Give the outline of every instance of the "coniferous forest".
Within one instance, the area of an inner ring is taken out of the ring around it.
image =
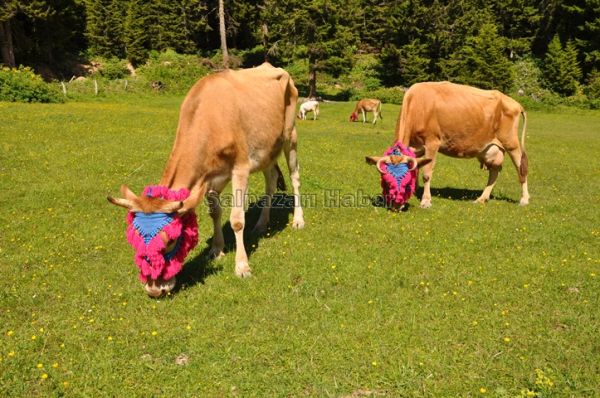
[[[368,59],[368,70],[360,84],[370,87],[408,86],[418,81],[447,80],[502,90],[523,89],[532,76],[544,90],[562,97],[584,94],[591,100],[600,98],[600,0],[316,0],[310,1],[288,0],[224,0],[226,42],[230,52],[232,67],[249,67],[267,60],[277,66],[294,68],[298,63],[306,66],[306,94],[317,95],[320,76],[328,76],[334,79],[348,75],[361,59]],[[78,72],[75,66],[87,63],[94,59],[121,60],[137,68],[144,65],[153,55],[166,51],[194,55],[218,64],[220,46],[218,0],[2,0],[0,15],[1,62],[6,66],[29,66],[49,80],[69,78]]]

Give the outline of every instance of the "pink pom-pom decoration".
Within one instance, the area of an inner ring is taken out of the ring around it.
[[[161,278],[166,281],[179,273],[187,255],[198,244],[198,228],[196,214],[191,211],[181,215],[174,213],[140,213],[128,212],[126,220],[128,225],[126,233],[127,239],[135,251],[134,260],[140,270],[139,279],[143,282],[147,282],[148,278],[155,280]],[[163,186],[148,186],[143,190],[143,195],[155,198],[159,197],[166,200],[181,201],[187,198],[191,192],[185,188],[175,191]],[[165,233],[169,241],[176,241],[175,246],[170,252],[164,253],[165,245],[160,236],[161,231]]]

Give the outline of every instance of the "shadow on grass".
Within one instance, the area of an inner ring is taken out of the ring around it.
[[[462,189],[456,188],[447,187],[443,188],[431,188],[432,199],[434,197],[448,199],[458,201],[468,201],[473,202],[480,196],[482,192],[481,190]],[[377,195],[372,198],[371,202],[374,207],[386,208],[391,211],[395,211],[387,205],[383,196],[381,195]],[[519,203],[519,202],[511,198],[501,195],[497,196],[492,194],[490,200],[504,201],[510,203]],[[418,187],[416,191],[416,196],[419,202],[423,194],[423,187]],[[412,207],[408,202],[398,211],[403,212],[407,211]]]
[[[275,194],[273,197],[273,204],[270,215],[270,220],[267,231],[263,234],[258,234],[253,231],[254,226],[258,220],[262,207],[259,203],[251,203],[245,213],[244,245],[249,259],[258,248],[261,240],[275,235],[284,230],[288,226],[290,214],[293,212],[293,196],[284,194]],[[212,275],[222,272],[223,268],[219,261],[210,258],[209,253],[213,238],[211,236],[206,242],[206,248],[195,257],[187,261],[181,272],[177,276],[177,284],[175,289],[171,292],[175,294],[181,290],[199,284],[204,284],[206,279]],[[232,229],[229,220],[222,227],[225,244],[224,253],[233,252],[236,246],[235,235]],[[223,217],[227,216],[230,214],[224,208]]]
[[[431,188],[431,193],[432,197],[436,197],[459,201],[469,201],[473,202],[482,194],[482,190],[461,189],[459,188],[443,187],[445,188]],[[511,198],[501,195],[497,196],[492,193],[490,200],[504,201],[511,203],[519,203]],[[423,188],[419,187],[417,190],[417,197],[420,199],[423,193]]]

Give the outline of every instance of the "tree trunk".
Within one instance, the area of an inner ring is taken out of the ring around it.
[[[220,35],[221,47],[223,58],[223,65],[225,69],[229,69],[229,59],[226,40],[225,18],[224,11],[224,0],[219,0],[219,21]]]
[[[317,72],[316,61],[313,57],[309,56],[309,91],[308,98],[316,98],[317,94],[316,86],[317,76]]]
[[[3,64],[7,66],[12,68],[16,66],[14,54],[14,49],[13,45],[11,28],[10,23],[10,19],[5,21],[0,21],[0,44],[1,60]]]

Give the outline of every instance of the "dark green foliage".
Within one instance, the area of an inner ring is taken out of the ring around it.
[[[581,63],[581,67],[586,74],[594,70],[600,69],[600,1],[596,0],[563,0],[558,3],[556,14],[557,24],[556,30],[563,42],[573,41],[574,45],[580,52],[582,56],[578,58]]]
[[[123,25],[123,17],[126,12],[126,4],[118,0],[85,0],[87,19],[86,37],[88,39],[90,51],[95,55],[108,58],[113,57],[124,58],[125,52]]]
[[[37,102],[41,103],[62,102],[62,99],[57,91],[56,91],[48,84],[44,82],[40,76],[35,74],[29,67],[21,67],[14,69],[3,67],[0,71],[0,101],[19,102]]]
[[[495,25],[485,23],[477,36],[472,36],[467,38],[464,45],[455,52],[448,61],[442,62],[444,72],[449,80],[486,89],[493,89],[506,90],[511,87],[513,74],[512,65],[504,54],[505,48],[504,40],[498,36]]]
[[[492,13],[495,17],[498,33],[502,36],[506,38],[510,58],[521,57],[527,55],[531,52],[531,44],[536,34],[536,27],[539,26],[542,16],[537,7],[544,7],[539,0],[496,0],[489,3]]]
[[[96,55],[107,57],[116,56],[121,58],[126,57],[135,65],[142,64],[147,58],[150,50],[165,50],[169,48],[181,53],[196,53],[199,36],[207,30],[205,1],[197,0],[86,0],[86,7],[88,16],[87,29],[87,34],[92,52]]]
[[[380,55],[380,61],[379,74],[383,82],[387,85],[402,85],[409,86],[417,82],[422,81],[430,80],[431,77],[429,64],[431,62],[427,55],[427,46],[416,40],[400,48],[391,45],[384,47]]]
[[[577,51],[574,45],[570,40],[563,48],[557,35],[550,42],[543,65],[543,71],[544,85],[549,89],[561,95],[572,95],[576,93],[582,73],[577,58]]]
[[[271,0],[265,0],[265,6],[262,17],[269,33],[268,46],[278,46],[280,52],[287,58],[307,58],[309,68],[309,96],[316,95],[316,77],[318,72],[328,72],[336,76],[349,70],[351,66],[351,58],[358,42],[356,21],[353,17],[352,10],[357,9],[358,1],[326,0],[321,0],[309,2],[297,1],[283,2]]]
[[[589,80],[585,90],[585,94],[591,99],[596,100],[600,100],[600,72],[595,71],[589,75]]]
[[[377,0],[317,0],[308,2],[299,0],[225,0],[226,36],[230,51],[234,55],[232,66],[252,67],[268,60],[276,66],[292,67],[301,61],[306,63],[306,77],[296,76],[303,95],[317,95],[317,80],[323,90],[341,80],[345,95],[386,86],[409,86],[417,81],[450,79],[479,86],[506,90],[514,85],[511,72],[513,64],[522,59],[544,60],[544,86],[563,96],[576,93],[582,85],[592,81],[589,77],[594,70],[600,70],[600,0]],[[169,49],[181,54],[196,54],[216,61],[220,58],[217,0],[3,0],[0,9],[0,59],[7,65],[23,64],[32,66],[48,79],[59,77],[66,80],[78,72],[73,66],[86,62],[76,56],[83,53],[93,57],[128,59],[136,67],[143,66],[152,51],[164,52]],[[375,75],[352,76],[353,65],[361,54],[376,56]],[[551,42],[556,35],[565,46],[559,50]],[[348,85],[348,79],[356,82],[356,86]]]
[[[58,75],[68,75],[68,65],[85,46],[83,34],[85,27],[84,7],[77,0],[26,0],[22,1],[12,0],[1,0],[0,5],[0,21],[6,29],[10,31],[10,40],[0,32],[0,44],[3,54],[11,45],[17,65],[24,64],[45,70],[49,78]],[[0,57],[1,63],[4,57]]]
[[[125,48],[125,54],[128,60],[135,66],[142,64],[147,58],[151,42],[150,34],[148,30],[146,10],[147,2],[143,0],[131,0],[128,6],[124,23],[124,30],[126,33],[124,40]]]

